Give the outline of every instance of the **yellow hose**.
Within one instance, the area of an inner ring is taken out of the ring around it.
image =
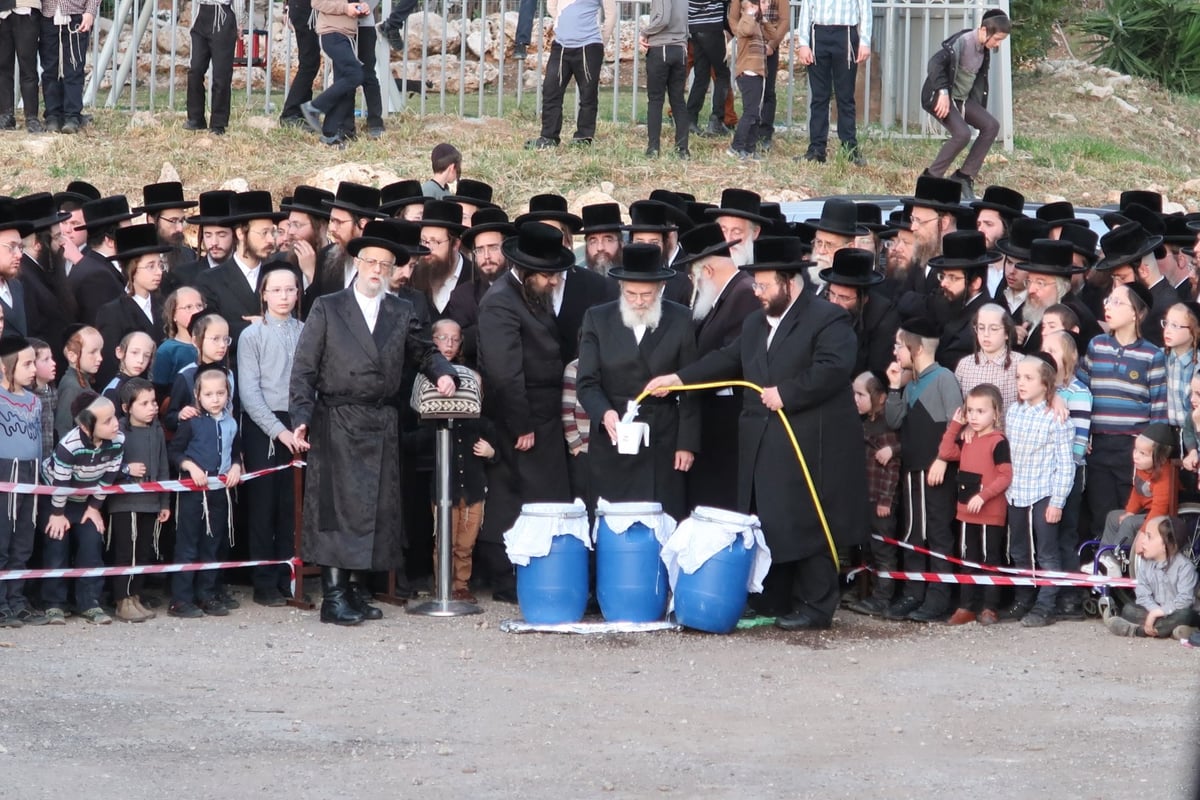
[[[840,566],[836,548],[829,525],[819,498],[808,466],[789,421],[783,409],[781,408],[776,411],[791,442],[813,501],[836,568]],[[761,396],[764,392],[763,388],[753,383],[739,380],[733,380],[668,387],[663,387],[667,392],[715,389],[733,387],[740,387],[754,390]],[[651,393],[643,392],[634,401],[639,404]]]

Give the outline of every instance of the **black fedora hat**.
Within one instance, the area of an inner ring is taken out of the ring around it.
[[[1053,239],[1036,239],[1031,245],[1028,260],[1017,263],[1016,267],[1030,273],[1048,275],[1056,277],[1068,278],[1072,275],[1084,272],[1089,268],[1075,266],[1073,260],[1075,248],[1070,241]]]
[[[76,180],[69,183],[64,191],[58,192],[53,195],[56,207],[68,201],[80,204],[93,200],[101,199],[101,193],[95,186],[88,182],[80,180]]]
[[[475,237],[479,234],[489,232],[499,232],[505,239],[516,234],[516,227],[509,221],[507,213],[498,206],[483,207],[476,211],[472,218],[473,225],[461,234],[461,239],[464,248],[469,249],[473,247]]]
[[[712,223],[699,225],[680,235],[680,244],[684,252],[673,261],[673,266],[682,267],[703,259],[713,256],[728,256],[733,243],[726,241],[719,225]]]
[[[302,184],[295,187],[291,198],[285,198],[280,207],[282,211],[290,212],[294,211],[327,220],[329,216],[329,209],[323,201],[335,199],[333,193],[317,187]]]
[[[143,205],[133,209],[135,213],[155,214],[160,211],[171,209],[189,209],[198,206],[198,201],[188,201],[184,199],[182,182],[170,181],[144,185],[143,190]]]
[[[414,222],[422,227],[435,227],[445,229],[455,236],[461,235],[467,228],[462,224],[463,210],[459,203],[444,200],[430,200],[425,203],[423,216],[421,220]]]
[[[967,230],[975,230],[977,226],[977,222],[978,210],[964,205],[952,210],[951,214],[955,217],[956,223],[956,229],[960,231]]]
[[[341,181],[336,189],[333,200],[324,200],[323,204],[332,209],[335,208],[343,210],[355,216],[377,218],[387,216],[385,212],[380,210],[380,190],[373,187],[346,181]]]
[[[968,204],[977,210],[989,209],[995,211],[1005,218],[1010,220],[1024,215],[1025,196],[1021,193],[1007,187],[996,185],[991,185],[986,188],[981,199]]]
[[[1161,214],[1163,209],[1163,196],[1158,192],[1143,190],[1127,190],[1120,193],[1118,208],[1123,211],[1133,204],[1144,206],[1156,214]]]
[[[394,234],[399,242],[405,246],[411,257],[419,257],[430,254],[430,249],[420,243],[422,229],[420,225],[413,221],[394,218],[390,232]]]
[[[882,218],[882,209],[878,204],[870,202],[856,203],[857,221],[859,225],[867,228],[870,232],[878,234],[888,229]]]
[[[275,210],[271,193],[267,191],[257,190],[237,193],[231,200],[230,207],[230,215],[223,221],[224,227],[234,227],[251,222],[253,220],[263,219],[277,222],[287,218],[288,212]]]
[[[782,272],[802,272],[811,266],[816,266],[815,262],[805,259],[806,250],[802,242],[795,237],[773,237],[761,236],[753,242],[753,259],[750,264],[738,266],[741,270],[752,272],[772,270]]]
[[[707,211],[717,208],[715,204],[697,201],[687,201],[684,206],[684,210],[690,220],[697,226],[713,222]]]
[[[1047,221],[1035,218],[1018,218],[1012,222],[1009,231],[1009,235],[1000,239],[996,244],[997,249],[1003,254],[1018,261],[1029,260],[1029,250],[1034,240],[1049,238],[1051,224]]]
[[[70,212],[59,212],[53,196],[47,192],[39,192],[15,199],[17,216],[29,221],[35,233],[47,230],[56,224],[60,224],[71,216]]]
[[[380,199],[379,210],[388,215],[394,215],[399,209],[413,204],[424,203],[426,199],[419,181],[410,179],[393,182],[384,186],[380,189]]]
[[[22,239],[34,231],[32,221],[21,218],[18,213],[17,202],[11,198],[0,198],[0,231],[7,230],[16,230]]]
[[[1166,243],[1183,246],[1189,246],[1195,243],[1195,233],[1188,226],[1188,220],[1186,215],[1181,213],[1163,214],[1162,219],[1164,226],[1164,239]]]
[[[519,228],[516,236],[510,237],[502,243],[502,252],[508,261],[517,268],[544,273],[556,273],[565,271],[574,265],[575,257],[573,252],[562,245],[563,237],[559,229],[541,222],[529,222]]]
[[[858,211],[854,201],[842,198],[830,198],[824,202],[820,217],[814,220],[807,220],[806,224],[815,230],[845,237],[855,237],[869,234],[869,229],[858,224]]]
[[[917,178],[915,190],[912,197],[903,198],[902,202],[917,207],[922,207],[948,213],[960,208],[962,184],[956,180],[941,178],[923,174]]]
[[[827,283],[845,286],[864,287],[875,285],[884,281],[884,276],[875,270],[876,256],[871,251],[858,248],[843,248],[834,253],[832,266],[820,271],[819,278]]]
[[[632,233],[638,232],[659,233],[665,234],[673,230],[677,230],[677,225],[668,219],[665,204],[648,201],[637,201],[630,205],[630,212],[631,224],[623,226],[623,230]]]
[[[924,339],[938,339],[942,334],[942,328],[935,320],[921,316],[904,318],[901,322],[899,328],[902,331]]]
[[[200,226],[219,227],[228,227],[223,223],[224,219],[230,215],[231,201],[237,193],[229,190],[215,190],[201,193],[198,198],[198,214],[187,218],[189,224]]]
[[[755,192],[734,188],[728,188],[722,191],[721,201],[718,207],[706,209],[705,213],[708,218],[727,216],[741,218],[760,225],[767,225],[771,221],[761,212],[761,196]]]
[[[626,244],[623,250],[621,266],[609,269],[608,276],[619,281],[661,282],[671,279],[675,274],[674,270],[662,266],[662,249],[658,246],[651,243],[634,243]]]
[[[1075,219],[1075,211],[1072,203],[1064,200],[1048,203],[1041,206],[1035,211],[1035,218],[1050,223],[1053,228],[1063,224],[1068,220]]]
[[[1000,252],[987,250],[985,237],[981,232],[974,230],[948,232],[942,239],[942,255],[929,259],[928,264],[931,270],[963,270],[969,272],[983,269],[989,264],[996,262],[1002,257]]]
[[[528,222],[537,221],[552,221],[562,223],[573,233],[579,233],[584,223],[580,217],[569,212],[566,198],[557,194],[548,193],[535,195],[529,199],[527,212],[518,216],[514,221],[514,225],[519,228]]]
[[[1097,250],[1098,234],[1088,226],[1064,225],[1060,232],[1059,240],[1071,242],[1074,251],[1084,256],[1087,260],[1089,267],[1095,263],[1098,258]]]
[[[1162,242],[1162,235],[1150,236],[1138,222],[1128,222],[1110,231],[1100,239],[1100,247],[1104,255],[1093,267],[1099,271],[1108,271],[1124,265],[1136,266],[1140,264],[1142,258],[1156,249]]]
[[[667,218],[679,227],[681,232],[688,230],[697,224],[686,213],[686,204],[695,200],[695,195],[662,189],[655,189],[649,195],[647,201],[637,201],[638,203],[645,202],[657,202],[665,205]]]
[[[131,211],[125,195],[115,195],[84,203],[82,207],[84,218],[84,226],[88,231],[108,227],[133,218],[136,214]]]
[[[172,246],[162,244],[158,238],[157,227],[152,223],[133,225],[118,229],[114,237],[115,251],[113,258],[119,261],[126,261],[146,254],[165,253],[172,250]]]
[[[377,247],[387,250],[393,254],[399,264],[407,263],[411,257],[411,253],[401,240],[402,232],[396,227],[403,224],[399,221],[386,218],[370,220],[365,225],[361,235],[352,239],[347,243],[346,250],[352,256],[357,256],[365,247]]]
[[[902,206],[891,211],[885,224],[885,229],[879,233],[881,238],[890,238],[895,236],[901,230],[912,232],[913,228],[911,215],[912,209],[911,204],[904,203]]]
[[[493,193],[493,187],[485,182],[463,178],[457,181],[454,194],[448,194],[441,198],[443,201],[472,205],[478,208],[491,207],[495,205],[492,201]]]
[[[619,204],[613,203],[601,203],[584,206],[581,210],[583,224],[579,232],[586,236],[594,233],[613,232],[618,232],[622,230],[624,225]]]
[[[689,217],[684,209],[685,201],[680,201],[680,206],[674,206],[667,202],[652,199],[634,201],[629,207],[631,220],[634,225],[640,224],[639,219],[648,224],[655,218],[662,218],[664,224],[683,232],[695,227],[696,223]],[[642,211],[646,209],[651,209],[649,218]]]

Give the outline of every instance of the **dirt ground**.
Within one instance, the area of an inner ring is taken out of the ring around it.
[[[0,661],[9,677],[0,716],[0,798],[240,798],[269,796],[299,798],[839,798],[844,797],[1189,798],[1197,729],[1196,678],[1200,654],[1174,641],[1115,639],[1096,620],[1028,631],[1016,625],[954,627],[885,623],[840,611],[830,632],[791,634],[764,627],[724,636],[682,632],[593,636],[501,633],[498,624],[518,609],[484,600],[484,615],[446,620],[414,617],[387,606],[384,620],[348,629],[319,624],[316,612],[255,607],[242,591],[243,608],[222,619],[174,620],[93,628],[74,618],[62,627],[0,631]]]

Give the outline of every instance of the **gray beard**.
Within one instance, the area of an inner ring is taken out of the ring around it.
[[[719,290],[713,282],[700,276],[696,281],[696,292],[692,307],[692,313],[694,321],[700,321],[706,318],[711,312],[719,296]]]
[[[648,332],[655,330],[661,321],[662,313],[662,297],[657,298],[651,307],[645,311],[637,311],[632,308],[623,296],[619,300],[622,321],[625,326],[632,330],[638,325],[645,325]]]
[[[734,262],[735,266],[742,266],[749,265],[753,260],[753,252],[752,241],[743,241],[732,246],[730,250],[730,259]]]
[[[1030,331],[1039,325],[1046,309],[1033,305],[1028,298],[1021,308],[1021,315],[1023,322],[1027,323]]]
[[[592,259],[585,259],[587,268],[591,271],[595,272],[601,275],[607,276],[614,263],[606,254],[601,254]]]

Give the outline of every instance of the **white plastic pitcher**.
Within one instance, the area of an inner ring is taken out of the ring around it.
[[[628,455],[634,455],[638,454],[642,445],[649,446],[650,442],[650,432],[648,423],[642,422],[625,422],[617,421],[616,426],[617,439],[616,443],[618,453]]]

